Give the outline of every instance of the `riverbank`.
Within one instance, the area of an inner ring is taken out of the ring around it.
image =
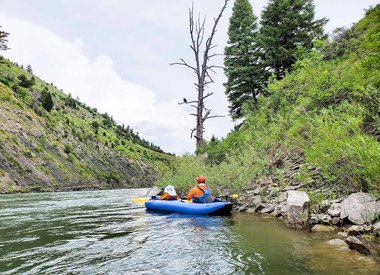
[[[235,203],[235,210],[240,212],[257,213],[264,215],[270,215],[282,220],[288,227],[310,231],[314,233],[321,232],[336,232],[336,238],[331,240],[330,244],[334,246],[338,249],[353,249],[365,255],[380,256],[380,200],[369,193],[353,193],[349,195],[345,195],[341,192],[336,198],[329,200],[319,200],[312,196],[313,192],[305,193],[300,186],[287,186],[280,192],[278,187],[274,185],[256,184],[253,188],[243,193]],[[321,193],[318,189],[316,193]]]

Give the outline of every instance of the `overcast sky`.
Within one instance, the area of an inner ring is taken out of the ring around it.
[[[210,31],[213,19],[219,12],[224,0],[27,0],[0,0],[0,24],[3,30],[10,33],[8,46],[12,49],[1,53],[12,60],[24,65],[30,64],[35,74],[47,82],[52,82],[66,93],[77,97],[91,107],[95,107],[102,113],[107,112],[120,124],[129,125],[143,137],[169,152],[180,154],[195,151],[195,140],[190,138],[190,131],[195,125],[195,117],[189,115],[191,107],[177,104],[185,97],[189,100],[196,98],[194,83],[196,77],[190,70],[180,66],[169,66],[169,62],[176,62],[182,57],[189,63],[193,62],[188,29],[188,10],[193,1],[196,12],[206,17],[206,33]],[[363,17],[365,8],[378,4],[380,0],[315,0],[316,10],[316,18],[328,17],[327,32],[342,26],[348,27]],[[224,138],[234,125],[228,115],[228,105],[222,84],[226,81],[222,70],[214,77],[215,83],[208,89],[215,94],[207,99],[207,107],[212,109],[214,115],[225,115],[225,117],[208,120],[205,125],[206,129],[205,137],[208,139],[213,135]],[[228,20],[232,11],[233,1],[231,1],[221,20],[214,41],[217,46],[215,53],[222,53],[227,40]],[[255,15],[259,17],[262,9],[266,4],[267,0],[251,0]],[[214,60],[213,65],[223,65],[222,57]]]

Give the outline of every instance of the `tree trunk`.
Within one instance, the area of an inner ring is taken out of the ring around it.
[[[194,54],[195,60],[195,65],[193,66],[188,64],[185,60],[181,59],[181,62],[175,63],[170,63],[170,65],[182,65],[191,69],[197,76],[197,83],[194,84],[197,88],[197,100],[192,100],[188,101],[184,97],[184,101],[178,104],[192,104],[196,103],[196,105],[190,105],[198,110],[194,113],[189,114],[195,116],[196,116],[196,127],[191,132],[191,138],[195,130],[196,146],[197,149],[206,142],[205,141],[203,136],[204,132],[204,123],[207,119],[219,117],[224,117],[216,115],[210,116],[211,110],[206,108],[204,104],[205,99],[213,94],[212,92],[205,94],[205,86],[214,82],[210,75],[210,71],[214,73],[213,68],[223,68],[218,66],[209,66],[208,61],[213,57],[217,56],[217,54],[210,54],[210,50],[216,46],[211,43],[215,34],[217,25],[226,7],[229,0],[225,0],[222,8],[217,18],[214,19],[214,24],[210,36],[206,41],[203,56],[201,56],[201,46],[204,38],[205,24],[205,20],[201,23],[200,18],[194,23],[194,11],[192,7],[189,11],[189,24],[191,39],[191,44],[190,46]]]

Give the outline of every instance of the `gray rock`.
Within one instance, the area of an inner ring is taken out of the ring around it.
[[[322,212],[326,213],[325,212],[330,208],[330,201],[328,200],[322,200],[321,204],[321,208]]]
[[[318,216],[314,214],[312,214],[311,216],[310,214],[309,223],[311,225],[318,224],[319,222]]]
[[[258,187],[253,190],[252,191],[252,192],[254,195],[258,195],[264,190],[262,188]]]
[[[339,217],[340,215],[340,210],[336,209],[332,209],[330,208],[327,212],[327,214],[331,216],[332,217]]]
[[[380,236],[380,221],[376,223],[373,225],[373,232],[375,235],[376,236]]]
[[[349,228],[348,227],[347,234],[349,236],[356,236],[360,235],[364,233],[364,230],[363,226],[354,225]]]
[[[341,213],[340,215],[341,219],[348,218],[353,224],[360,225],[371,222],[375,219],[376,215],[380,215],[380,203],[375,200],[373,196],[367,193],[354,193],[342,201],[341,206]]]
[[[331,240],[326,242],[326,243],[331,245],[340,250],[350,250],[349,246],[344,240],[338,239],[333,239]]]
[[[262,203],[260,203],[256,208],[256,212],[260,212],[268,206],[268,204]]]
[[[283,215],[276,209],[274,209],[274,211],[270,214],[273,216],[278,218],[279,217]]]
[[[331,217],[329,215],[325,214],[318,214],[317,216],[320,222],[320,223],[329,224],[330,224]]]
[[[260,196],[255,196],[255,198],[254,196],[250,202],[250,206],[255,207],[253,208],[257,208],[261,203],[261,199]]]
[[[272,205],[268,205],[259,212],[268,214],[273,212],[274,210],[274,206]]]
[[[353,236],[349,236],[345,241],[349,246],[352,249],[354,249],[363,254],[370,254],[370,252],[369,250],[360,240]]]
[[[248,213],[255,213],[255,208],[249,208],[245,211]]]
[[[287,200],[286,213],[286,220],[288,225],[292,227],[301,228],[306,227],[307,223],[310,204],[310,200],[306,192],[294,191],[287,191],[288,196]]]
[[[338,232],[338,235],[342,237],[347,238],[348,236],[347,232]]]
[[[331,232],[336,230],[336,228],[331,226],[324,225],[318,224],[317,224],[310,230],[313,232]]]
[[[286,192],[282,192],[278,197],[277,199],[279,202],[283,202],[287,200],[287,196]]]
[[[374,226],[373,225],[369,225],[367,226],[363,226],[364,232],[364,233],[368,234],[371,234],[373,231],[374,230]]]
[[[238,210],[240,211],[244,211],[248,209],[248,207],[245,203],[244,205],[240,206]]]
[[[330,224],[335,225],[339,224],[341,222],[340,217],[333,217],[329,222]]]

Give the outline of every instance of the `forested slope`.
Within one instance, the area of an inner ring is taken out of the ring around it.
[[[30,65],[26,70],[0,56],[0,193],[37,191],[70,190],[142,186],[148,186],[152,184],[157,176],[158,171],[165,168],[172,157],[164,152],[158,147],[142,139],[130,127],[118,126],[110,115],[98,113],[96,109],[91,108],[61,91],[52,84],[46,83],[33,74]]]

